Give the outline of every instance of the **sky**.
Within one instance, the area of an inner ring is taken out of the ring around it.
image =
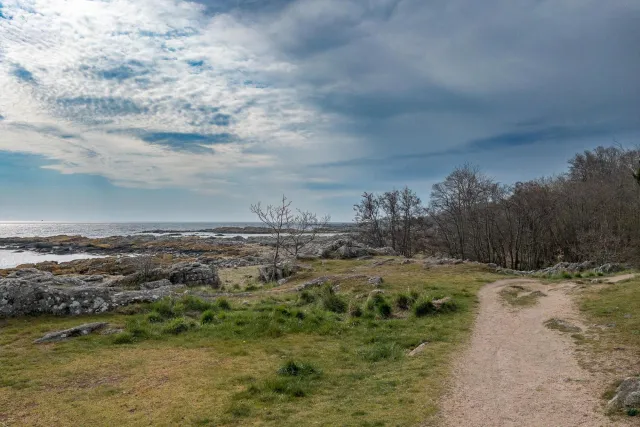
[[[499,182],[510,183],[563,172],[572,154],[601,145],[635,146],[640,140],[640,0],[287,0],[0,0],[0,220],[102,221],[253,221],[249,206],[254,202],[272,203],[285,193],[296,207],[330,215],[335,222],[352,220],[352,207],[363,191],[384,191],[409,185],[427,202],[432,184],[441,180],[455,167],[470,161]]]

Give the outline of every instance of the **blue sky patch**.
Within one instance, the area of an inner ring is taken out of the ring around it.
[[[15,65],[12,74],[20,80],[27,83],[35,83],[35,79],[32,73],[25,68],[19,65]]]

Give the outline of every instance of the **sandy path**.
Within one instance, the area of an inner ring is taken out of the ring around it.
[[[548,329],[542,324],[551,317],[558,317],[579,325],[579,318],[566,291],[571,288],[571,284],[543,285],[531,280],[514,279],[499,281],[484,287],[479,293],[480,311],[470,345],[455,364],[453,389],[443,402],[443,424],[450,426],[551,426],[555,427],[584,426],[594,427],[615,425],[601,414],[599,408],[599,392],[593,377],[579,366],[574,354],[574,343],[569,334]],[[540,298],[536,306],[516,309],[504,305],[497,293],[502,287],[518,283],[531,289],[544,291],[548,296]]]

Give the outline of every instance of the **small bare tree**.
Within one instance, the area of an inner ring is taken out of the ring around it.
[[[270,233],[275,240],[275,250],[272,263],[271,275],[270,280],[277,280],[277,273],[278,263],[280,259],[280,254],[287,238],[286,234],[291,228],[294,218],[291,209],[291,202],[283,194],[281,203],[277,205],[269,205],[264,209],[260,202],[251,206],[251,212],[258,216],[259,220],[270,230]]]
[[[284,248],[296,259],[297,259],[301,249],[313,242],[316,238],[319,231],[323,228],[327,226],[330,220],[329,214],[318,219],[317,214],[307,211],[302,211],[298,209],[297,214],[291,221],[290,228],[286,240],[287,244]]]

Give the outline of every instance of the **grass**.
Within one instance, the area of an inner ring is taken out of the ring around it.
[[[539,297],[545,296],[545,294],[539,291],[532,291],[525,287],[517,285],[508,286],[500,290],[499,294],[503,302],[514,307],[529,307],[535,305],[537,302]]]
[[[630,280],[582,292],[580,299],[580,310],[590,323],[602,327],[592,328],[592,332],[598,336],[588,340],[587,345],[594,357],[590,357],[586,362],[589,368],[603,370],[610,380],[611,387],[603,393],[603,398],[608,399],[613,397],[614,390],[623,378],[629,376],[640,375],[640,313],[638,309],[640,305],[640,278],[634,278]]]
[[[464,265],[425,270],[418,264],[372,266],[372,261],[330,260],[311,264],[315,271],[284,285],[294,287],[311,276],[364,274],[384,277],[383,293],[373,297],[366,279],[351,278],[339,281],[340,290],[312,289],[305,292],[272,292],[262,288],[249,296],[227,297],[227,304],[190,298],[163,300],[126,312],[74,318],[39,317],[0,320],[0,425],[114,425],[269,425],[286,426],[309,425],[418,425],[434,416],[450,367],[451,357],[471,331],[479,287],[500,277],[479,266]],[[31,342],[46,333],[91,321],[106,321],[125,330],[116,336],[95,334],[55,344],[35,345]],[[396,304],[401,293],[424,301],[451,296],[458,310],[417,317]],[[417,357],[404,357],[407,352],[426,340],[432,343]]]

